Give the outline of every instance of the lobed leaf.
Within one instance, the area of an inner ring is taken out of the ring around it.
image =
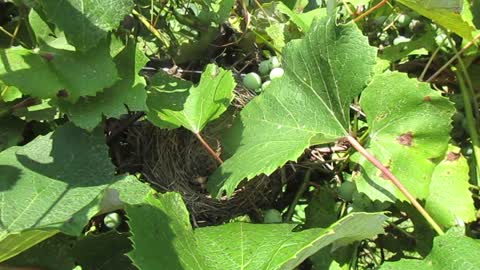
[[[54,43],[46,44],[41,47],[39,51],[26,49],[21,47],[15,47],[4,50],[0,50],[0,80],[7,85],[17,87],[23,94],[43,98],[51,98],[59,95],[74,103],[81,96],[94,96],[97,92],[101,92],[105,88],[112,86],[118,79],[117,71],[109,53],[109,49],[106,42],[103,42],[94,49],[86,53],[77,52],[67,45],[62,38],[57,38]]]
[[[197,245],[198,243],[193,234],[189,219],[189,214],[187,209],[180,194],[174,193],[167,193],[162,195],[158,195],[158,199],[153,195],[146,198],[144,204],[127,206],[126,211],[129,218],[128,223],[130,227],[132,236],[130,238],[134,246],[133,250],[127,254],[134,263],[140,269],[156,269],[160,268],[169,269],[209,269],[204,262],[204,255],[198,249]]]
[[[460,149],[456,147],[450,146],[444,159],[435,169],[433,173],[429,189],[430,193],[426,200],[425,208],[432,216],[436,222],[446,227],[452,227],[462,221],[466,223],[473,222],[476,218],[476,212],[473,199],[471,195],[469,180],[469,167],[466,158],[460,153]]]
[[[136,47],[134,42],[130,40],[128,44],[114,59],[118,73],[121,79],[112,86],[93,97],[82,97],[74,104],[64,101],[60,101],[60,108],[65,111],[73,123],[82,128],[89,130],[93,130],[101,121],[103,116],[111,118],[118,118],[129,111],[147,111],[146,103],[147,95],[145,90],[146,84],[145,80],[139,73],[149,59]]]
[[[366,148],[394,174],[412,194],[415,198],[426,198],[429,193],[430,182],[434,168],[443,158],[450,138],[451,118],[455,110],[452,103],[438,92],[431,89],[428,83],[424,83],[408,78],[407,74],[395,72],[388,72],[376,76],[362,94],[360,104],[366,115],[369,126],[369,140]],[[373,200],[387,201],[406,200],[403,194],[373,165],[357,153],[354,157],[358,164],[353,175],[353,179],[356,183],[359,192],[363,192]]]
[[[307,147],[314,144],[330,143],[348,134],[349,126],[349,107],[352,99],[360,93],[369,80],[375,64],[375,49],[369,46],[366,39],[355,25],[336,25],[333,18],[323,18],[313,23],[305,38],[288,43],[283,54],[285,73],[282,78],[273,80],[261,96],[256,98],[243,109],[231,132],[234,141],[226,143],[235,147],[235,154],[229,159],[209,178],[208,187],[210,192],[219,197],[224,190],[229,196],[244,178],[250,179],[262,173],[269,174],[288,161],[297,159]]]
[[[150,90],[147,102],[149,108],[148,119],[154,124],[160,127],[178,127],[182,126],[195,133],[199,133],[204,128],[208,122],[218,118],[227,108],[233,98],[233,91],[235,84],[231,71],[226,71],[213,64],[209,64],[203,73],[199,85],[194,87],[192,83],[171,76],[164,72],[157,73],[152,79]]]
[[[387,217],[382,214],[376,213],[357,213],[347,216],[326,229],[317,228],[305,230],[300,232],[293,232],[294,224],[265,224],[231,223],[225,225],[202,228],[193,231],[189,222],[189,214],[179,194],[173,193],[166,193],[156,197],[150,196],[144,204],[127,207],[127,212],[132,233],[131,239],[135,248],[128,255],[139,269],[156,269],[160,267],[167,269],[207,269],[211,270],[232,269],[293,269],[308,257],[322,248],[332,243],[342,245],[373,236],[383,232],[382,226]]]
[[[132,11],[135,3],[131,0],[105,0],[100,2],[93,0],[60,0],[56,1],[46,0],[38,0],[49,19],[60,29],[65,32],[66,37],[69,43],[76,47],[80,51],[87,51],[95,47],[103,40],[107,37],[108,32],[118,27],[123,19]]]
[[[398,270],[402,269],[433,270],[469,269],[480,269],[480,262],[478,259],[478,250],[480,250],[480,241],[465,236],[463,232],[463,228],[452,228],[445,235],[439,236],[434,239],[433,248],[428,256],[423,260],[404,259],[394,262],[387,262],[382,265],[381,270]]]
[[[96,199],[107,186],[118,178],[113,174],[115,170],[108,155],[108,150],[102,135],[97,133],[91,135],[71,125],[66,125],[47,135],[38,137],[28,144],[22,147],[12,147],[0,153],[0,174],[2,178],[0,182],[0,242],[12,234],[17,234],[26,230],[59,230],[69,234],[75,235],[79,234],[87,222],[96,212],[98,203]]]

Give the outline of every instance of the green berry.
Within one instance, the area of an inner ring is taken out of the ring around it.
[[[277,68],[281,66],[281,62],[279,60],[276,56],[274,56],[270,58],[270,62],[271,66],[272,69]]]
[[[261,90],[265,90],[265,89],[271,82],[272,81],[268,80],[263,83],[261,88],[263,89]]]
[[[341,198],[346,201],[352,201],[353,197],[353,195],[356,191],[356,187],[354,183],[349,181],[345,181],[338,189],[338,193]]]
[[[406,43],[411,41],[411,39],[409,38],[407,38],[403,36],[400,36],[396,37],[393,41],[393,45],[398,45],[402,43]]]
[[[402,14],[398,17],[397,21],[399,26],[403,27],[407,27],[411,21],[412,19],[411,17],[406,14]]]
[[[274,209],[269,209],[264,212],[264,223],[280,223],[282,222],[282,218],[281,214],[278,210]]]
[[[115,212],[114,212],[107,214],[104,218],[104,223],[108,228],[113,229],[118,227],[122,221],[122,220],[119,214]]]
[[[277,67],[277,68],[272,69],[270,73],[270,75],[269,75],[271,80],[282,77],[284,73],[284,70],[281,68]]]
[[[244,86],[250,89],[255,90],[260,88],[261,86],[261,79],[259,75],[256,73],[253,72],[246,74],[245,77],[244,76],[243,81]]]
[[[259,71],[261,75],[265,75],[269,73],[271,69],[271,62],[269,60],[265,60],[265,61],[260,62],[259,67]]]
[[[413,19],[409,24],[409,29],[414,33],[419,33],[423,32],[424,28],[425,28],[425,24],[422,22],[418,20]]]

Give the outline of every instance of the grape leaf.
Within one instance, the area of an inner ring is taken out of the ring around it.
[[[69,43],[73,45],[80,51],[87,51],[97,46],[102,40],[106,38],[109,31],[117,28],[126,15],[132,11],[134,4],[133,0],[111,0],[99,2],[94,0],[60,0],[56,1],[44,0],[38,0],[45,12],[48,18],[60,29],[65,32],[66,37]]]
[[[177,127],[182,126],[195,133],[199,133],[204,128],[208,122],[217,118],[226,110],[233,98],[233,91],[235,84],[231,71],[226,71],[210,63],[203,72],[199,85],[194,87],[192,83],[170,76],[164,72],[159,72],[152,78],[149,95],[147,101],[149,111],[147,115],[149,120],[156,125],[160,127]]]
[[[452,228],[444,235],[436,237],[434,240],[433,248],[428,256],[423,260],[402,259],[402,260],[394,262],[387,262],[382,265],[381,270],[398,270],[402,269],[435,270],[468,269],[480,269],[480,260],[478,260],[478,252],[480,249],[480,241],[465,236],[463,232],[463,228]]]
[[[81,265],[83,269],[110,270],[120,269],[125,270],[134,270],[136,269],[132,264],[128,257],[124,253],[128,252],[131,248],[131,244],[125,234],[121,234],[115,231],[110,231],[97,235],[90,235],[78,239],[60,233],[34,246],[28,250],[9,260],[0,265],[1,269],[3,265],[7,269],[23,269],[29,267],[37,269],[62,270],[74,268],[75,265]]]
[[[14,101],[15,100],[22,97],[22,95],[20,91],[17,88],[5,85],[3,85],[0,81],[0,100],[2,100],[6,102]]]
[[[457,147],[450,146],[444,159],[435,169],[432,176],[432,180],[430,184],[430,193],[426,200],[425,208],[429,212],[436,222],[447,227],[455,226],[460,221],[467,223],[476,220],[474,203],[469,188],[469,167],[467,161],[460,151]]]
[[[285,74],[281,78],[273,80],[263,93],[247,105],[242,111],[231,132],[242,135],[233,136],[235,141],[227,144],[238,146],[234,155],[223,164],[209,179],[208,184],[209,191],[218,197],[224,189],[229,195],[244,178],[250,179],[262,173],[269,174],[289,160],[296,160],[309,145],[332,142],[348,134],[349,126],[349,106],[353,98],[359,94],[370,79],[375,63],[376,50],[369,46],[366,39],[355,25],[336,25],[334,19],[322,18],[313,23],[310,30],[303,39],[290,42],[286,45],[283,55]]]
[[[30,230],[19,233],[11,234],[6,237],[0,241],[0,262],[4,261],[15,256],[37,244],[53,236],[58,233],[58,231],[52,230],[48,231],[36,230]]]
[[[70,101],[74,102],[81,96],[87,95],[92,96],[106,88],[112,86],[118,79],[117,71],[109,53],[109,49],[106,42],[103,42],[94,49],[86,53],[77,52],[65,45],[62,38],[58,38],[53,42],[48,45],[42,45],[39,51],[34,51],[19,47],[10,48],[6,50],[0,50],[0,78],[6,85],[15,86],[24,94],[42,98],[49,98],[56,97],[59,92]]]
[[[197,242],[194,237],[190,224],[188,212],[180,194],[175,193],[167,193],[162,195],[158,195],[158,199],[152,195],[148,197],[143,204],[128,206],[127,204],[126,210],[132,235],[130,238],[135,248],[127,254],[134,263],[140,269],[187,269],[191,270],[200,269],[209,269],[204,262],[204,254],[200,253],[197,247]]]
[[[0,152],[7,148],[18,144],[23,138],[22,134],[26,123],[18,118],[13,116],[0,117]]]
[[[79,234],[88,220],[95,212],[96,198],[108,185],[118,178],[114,174],[115,169],[110,160],[103,136],[100,131],[91,135],[82,130],[70,125],[66,125],[47,135],[38,137],[28,144],[22,147],[12,147],[0,153],[0,174],[3,178],[0,184],[0,195],[1,199],[0,208],[0,240],[11,234],[34,229],[58,229],[66,233],[74,235]]]
[[[201,11],[198,15],[198,19],[205,24],[209,25],[211,21],[218,25],[225,22],[229,16],[231,11],[234,6],[236,0],[206,0],[202,1],[204,6]]]
[[[387,217],[382,214],[376,213],[354,213],[343,218],[326,229],[316,228],[296,232],[292,231],[296,224],[266,224],[234,223],[197,229],[195,233],[200,248],[203,254],[208,254],[206,258],[210,269],[242,269],[246,270],[269,269],[293,269],[310,256],[329,244],[343,245],[374,236],[383,232],[382,226]]]
[[[395,72],[388,72],[376,76],[362,94],[360,104],[366,115],[370,130],[370,134],[367,149],[392,172],[416,198],[426,198],[429,193],[429,187],[433,170],[444,156],[450,138],[451,118],[454,112],[453,104],[443,97],[438,92],[431,89],[429,84],[419,82],[415,79],[409,79],[407,74]],[[364,193],[373,200],[387,201],[406,200],[403,194],[386,178],[382,175],[378,169],[363,157],[356,153],[353,159],[357,161],[358,165],[352,178],[356,183],[358,191]]]
[[[438,0],[433,0],[426,2],[423,0],[422,1],[416,0],[399,0],[399,4],[400,3],[412,9],[422,15],[432,20],[436,23],[457,34],[463,38],[467,40],[472,40],[472,32],[476,30],[463,19],[461,15],[457,11],[453,11],[449,9],[456,4],[460,3],[461,8],[461,1],[452,1],[447,5],[441,5],[446,2],[443,0],[441,4]]]
[[[78,126],[88,130],[92,130],[102,121],[102,115],[113,118],[117,118],[124,114],[128,113],[127,106],[130,111],[142,111],[146,110],[146,99],[147,97],[145,89],[146,85],[145,80],[139,73],[148,60],[142,52],[136,48],[135,44],[132,40],[114,59],[121,80],[117,81],[114,85],[93,97],[81,97],[75,104],[59,101],[60,108],[65,111],[73,123]]]
[[[232,223],[192,230],[189,220],[189,214],[179,194],[175,193],[167,193],[148,197],[145,204],[129,206],[126,208],[132,234],[131,239],[135,248],[128,255],[139,269],[156,269],[160,267],[167,269],[207,269],[212,270],[235,269],[292,269],[308,257],[323,247],[332,243],[342,245],[373,236],[383,232],[382,226],[387,217],[382,214],[376,213],[355,213],[344,218],[326,229],[317,228],[292,233],[295,224],[262,224]]]

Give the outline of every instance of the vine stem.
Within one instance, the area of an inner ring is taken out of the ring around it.
[[[224,163],[222,159],[219,156],[212,148],[208,143],[201,135],[199,132],[198,133],[194,133],[195,135],[202,145],[208,152],[219,164],[223,164]]]
[[[470,47],[475,44],[476,41],[480,39],[480,34],[478,34],[459,51],[448,61],[432,75],[428,78],[426,82],[430,82],[446,69],[450,64],[458,58]]]
[[[167,47],[171,46],[170,45],[170,42],[167,37],[166,37],[153,26],[150,23],[147,18],[134,9],[133,11],[132,9],[132,15],[133,13],[151,33],[156,37]]]
[[[389,1],[387,0],[382,0],[382,1],[357,17],[354,20],[353,18],[353,22],[357,22],[361,20],[370,14],[374,11],[378,9],[384,5]]]
[[[383,173],[405,196],[427,221],[439,235],[443,235],[444,233],[440,227],[428,213],[405,187],[390,171],[387,167],[386,167],[377,159],[371,154],[353,137],[349,135],[346,138],[355,149],[363,156]]]
[[[293,216],[295,208],[301,196],[305,191],[309,185],[312,169],[308,169],[305,174],[304,178],[300,186],[297,191],[293,200],[289,207],[285,216],[284,221],[287,222],[291,220]]]

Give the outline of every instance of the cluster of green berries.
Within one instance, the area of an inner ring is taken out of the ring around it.
[[[269,85],[272,80],[282,77],[285,71],[281,68],[281,64],[279,60],[275,55],[269,59],[260,62],[258,69],[260,75],[254,72],[250,72],[243,77],[243,85],[248,88],[257,92],[259,92],[263,90]],[[262,84],[262,77],[265,78]]]

